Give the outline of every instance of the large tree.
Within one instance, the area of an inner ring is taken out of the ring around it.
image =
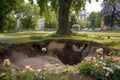
[[[77,14],[84,6],[86,1],[90,1],[89,2],[92,0],[37,0],[38,5],[40,6],[41,12],[46,12],[47,8],[51,7],[51,10],[55,10],[56,14],[58,13],[58,27],[57,34],[60,35],[71,35],[71,32],[69,24],[69,15],[70,11],[75,11]]]
[[[120,18],[120,0],[104,0],[102,4],[102,8],[101,12],[104,18],[104,23],[105,25],[110,27],[110,29],[113,25],[114,26],[116,20]]]

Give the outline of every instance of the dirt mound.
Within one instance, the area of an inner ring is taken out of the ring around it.
[[[80,63],[82,59],[84,59],[86,56],[93,55],[96,53],[96,49],[101,48],[103,48],[103,52],[104,54],[108,54],[109,53],[109,49],[106,47],[100,44],[93,42],[84,41],[72,40],[68,40],[63,39],[59,40],[49,40],[38,42],[23,43],[19,44],[5,44],[1,43],[0,46],[0,55],[1,63],[5,58],[9,58],[14,64],[14,66],[23,68],[25,65],[29,65],[30,64],[35,67],[40,67],[42,62],[42,56],[45,60],[45,66],[47,66],[48,67],[56,65],[58,67],[57,65],[62,65],[62,67],[66,67],[63,65],[66,64],[72,65]],[[42,49],[44,46],[47,50],[44,56],[43,55],[42,50]],[[50,64],[54,61],[51,60],[54,59],[55,57],[56,61],[54,64],[55,65]],[[49,59],[50,57],[51,59],[50,61]]]

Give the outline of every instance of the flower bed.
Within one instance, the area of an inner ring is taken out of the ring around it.
[[[120,80],[120,57],[105,56],[103,57],[99,55],[96,57],[86,57],[84,61],[83,60],[79,66],[79,70],[78,68],[79,72],[80,73],[87,74],[92,76],[98,79],[103,80]]]
[[[43,70],[42,72],[41,69],[34,69],[27,66],[26,65],[26,69],[22,70],[17,70],[13,69],[9,70],[6,70],[1,73],[0,74],[0,80],[67,80],[67,77],[63,75],[62,76],[60,75],[55,74],[51,74],[48,72]]]

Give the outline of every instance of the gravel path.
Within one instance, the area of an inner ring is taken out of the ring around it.
[[[36,34],[38,35],[34,34],[32,35],[25,35],[13,36],[0,36],[0,40],[6,40],[11,39],[22,38],[34,36],[47,36],[49,34],[39,34],[41,35]]]

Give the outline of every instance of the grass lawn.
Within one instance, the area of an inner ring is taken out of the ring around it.
[[[29,32],[12,32],[0,33],[0,36],[16,36],[23,35],[27,35],[40,34],[50,34],[54,32],[46,31],[31,31]],[[80,32],[76,32],[79,33],[81,35],[90,35],[103,36],[120,36],[120,32],[88,32],[78,31]]]
[[[0,36],[15,36],[24,35],[28,35],[43,34],[41,35],[46,34],[51,34],[48,36],[35,36],[23,38],[14,39],[6,40],[1,40],[0,42],[7,43],[21,43],[30,42],[34,42],[41,41],[49,39],[67,39],[82,40],[91,41],[103,44],[111,48],[118,49],[120,49],[120,39],[104,39],[97,37],[96,36],[120,36],[120,32],[79,32],[77,33],[81,35],[71,36],[56,36],[50,35],[54,32],[37,31],[39,32],[31,31],[33,32],[19,32],[5,33],[0,33]],[[96,35],[94,36],[96,37],[90,36],[88,35]]]
[[[118,49],[120,49],[120,39],[106,39],[98,38],[94,38],[83,36],[55,36],[51,35],[53,36],[50,35],[48,36],[36,36],[24,38],[15,39],[5,40],[1,40],[0,42],[5,43],[11,43],[9,44],[14,43],[21,43],[32,42],[36,42],[45,40],[50,39],[69,39],[78,40],[82,40],[91,41],[103,44],[111,48]]]

